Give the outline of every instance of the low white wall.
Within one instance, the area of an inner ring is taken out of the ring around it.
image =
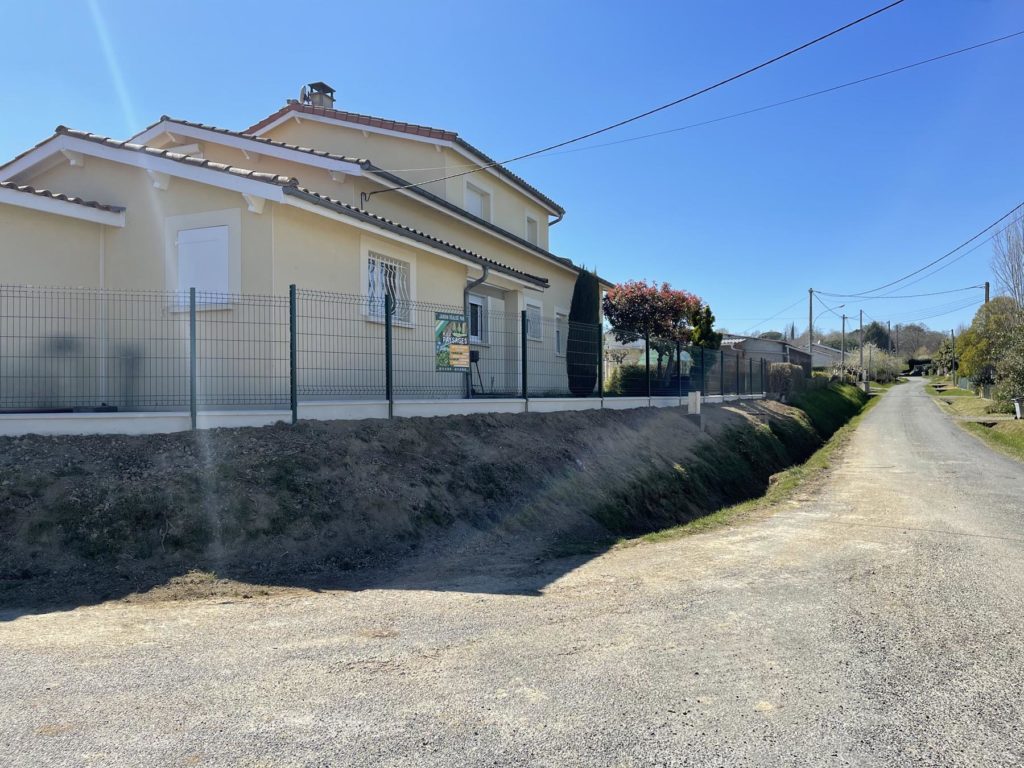
[[[669,397],[659,396],[659,397],[650,397],[650,403],[652,407],[679,407],[687,404],[683,398],[675,396]]]
[[[373,418],[388,418],[388,405],[387,401],[317,401],[313,402],[300,402],[298,406],[298,419],[321,420],[353,420]]]
[[[0,414],[0,436],[16,436],[29,434],[52,435],[120,434],[131,435],[165,433],[189,430],[192,425],[189,413],[171,412],[140,412],[136,413],[77,413],[55,414]]]
[[[563,411],[574,411],[598,409],[602,408],[602,398],[541,398],[529,400],[528,409],[531,412],[541,413]]]
[[[222,428],[255,427],[267,426],[279,422],[291,423],[291,410],[225,410],[223,411],[201,411],[197,413],[197,428],[203,429]]]
[[[603,408],[610,409],[630,409],[646,407],[650,407],[650,399],[646,397],[612,397],[603,399]]]
[[[651,407],[687,407],[690,413],[700,413],[700,403],[711,404],[745,399],[764,399],[764,394],[700,396],[697,392],[687,397],[540,398],[527,401],[517,398],[493,399],[444,399],[395,401],[394,412],[395,417],[426,417],[494,413],[550,412],[598,409],[627,409]],[[113,413],[23,414],[0,414],[0,436],[14,436],[30,434],[55,435],[112,434],[153,434],[190,430],[191,422],[188,412],[119,412]],[[299,418],[314,420],[381,419],[388,417],[388,403],[384,401],[314,401],[299,403]],[[292,420],[290,410],[220,410],[198,412],[197,425],[201,429],[263,426]]]
[[[521,399],[446,399],[395,401],[393,411],[395,417],[426,417],[460,415],[488,413],[520,413],[525,411],[525,402]]]

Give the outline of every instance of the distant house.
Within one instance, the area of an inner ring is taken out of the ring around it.
[[[804,368],[806,375],[810,376],[813,368],[811,355],[783,340],[769,339],[731,334],[726,334],[722,341],[722,347],[739,351],[746,357],[763,358],[770,362],[785,362],[800,365]]]
[[[830,346],[815,342],[812,346],[812,364],[814,368],[827,368],[842,364],[843,354],[841,350]]]

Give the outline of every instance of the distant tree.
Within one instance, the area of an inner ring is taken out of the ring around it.
[[[933,356],[934,363],[945,373],[950,373],[953,369],[955,351],[951,339],[947,337],[939,344]]]
[[[710,349],[720,349],[723,334],[714,330],[715,317],[708,305],[705,304],[696,308],[689,320],[692,327],[690,342],[694,345]]]
[[[784,338],[783,333],[776,331],[769,331],[764,333],[760,334],[759,338],[763,339],[776,340],[783,340]]]
[[[1010,328],[1004,342],[1005,348],[997,370],[997,379],[995,393],[996,399],[1006,404],[1013,398],[1024,397],[1024,322],[1018,322]]]
[[[876,321],[872,321],[865,327],[863,336],[865,345],[870,344],[875,345],[878,349],[885,350],[891,349],[890,336],[886,326]]]
[[[584,269],[579,272],[574,287],[568,319],[568,331],[566,341],[566,364],[570,392],[576,396],[586,396],[592,394],[597,382],[600,359],[600,336],[602,332],[600,313],[600,283],[597,274]]]
[[[978,309],[969,328],[958,337],[957,344],[961,372],[977,385],[990,385],[995,383],[998,369],[1010,346],[1010,336],[1014,326],[1021,322],[1021,309],[1010,296],[999,296]]]
[[[1024,215],[1018,215],[993,241],[993,254],[991,262],[991,268],[1000,291],[1007,295],[1019,306],[1024,306]]]

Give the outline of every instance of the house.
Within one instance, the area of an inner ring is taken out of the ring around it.
[[[251,351],[237,382],[209,373],[200,383],[211,403],[250,404],[280,397],[281,379],[271,394],[253,393],[256,378],[280,380],[287,321],[270,298],[286,299],[293,284],[299,289],[300,328],[334,327],[307,344],[300,340],[300,355],[321,354],[306,367],[321,376],[299,383],[307,394],[339,397],[378,396],[383,374],[360,357],[364,346],[381,340],[385,295],[394,298],[395,346],[406,362],[395,386],[407,396],[515,395],[521,370],[520,319],[525,312],[526,348],[544,391],[564,391],[569,304],[579,267],[549,250],[549,228],[564,219],[562,206],[452,131],[336,109],[332,87],[313,82],[295,99],[242,131],[164,116],[126,142],[60,126],[53,134],[0,167],[0,285],[68,288],[45,295],[22,292],[6,297],[5,315],[15,314],[22,345],[1,358],[25,359],[28,329],[41,327],[24,313],[43,312],[49,324],[34,342],[74,350],[75,366],[88,357],[108,360],[101,372],[94,361],[65,379],[124,378],[110,371],[110,359],[130,357],[134,383],[106,386],[104,403],[148,405],[163,400],[153,387],[168,386],[161,365],[181,350],[161,350],[143,333],[166,334],[194,288],[199,323],[219,340],[216,357],[238,359],[238,349],[257,343],[277,343],[274,361],[256,360],[264,354]],[[466,382],[451,374],[437,374],[431,364],[434,318],[442,310],[466,315],[474,369]],[[316,305],[312,293],[350,297],[343,321],[309,317]],[[163,295],[133,319],[126,303],[154,291]],[[173,367],[174,392],[165,399],[175,405],[184,381]],[[55,400],[91,402],[100,396],[91,391]],[[340,348],[339,336],[363,341]],[[103,308],[95,302],[96,290],[104,291]],[[26,391],[24,405],[38,405]]]
[[[828,368],[841,365],[843,360],[843,354],[841,350],[821,343],[812,343],[812,363],[814,368]]]
[[[798,348],[783,340],[771,339],[730,334],[726,334],[721,342],[723,347],[741,352],[745,356],[762,358],[769,362],[784,362],[803,366],[806,375],[810,378],[812,371],[812,357],[804,350]]]

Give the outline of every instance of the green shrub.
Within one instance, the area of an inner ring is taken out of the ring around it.
[[[799,365],[788,363],[771,363],[768,372],[768,389],[771,393],[780,395],[788,399],[805,388],[806,379],[803,368]]]
[[[648,391],[646,381],[646,371],[645,366],[637,364],[626,364],[618,367],[611,373],[606,384],[606,394],[617,396],[646,396]],[[652,370],[651,377],[653,381],[655,375]]]

